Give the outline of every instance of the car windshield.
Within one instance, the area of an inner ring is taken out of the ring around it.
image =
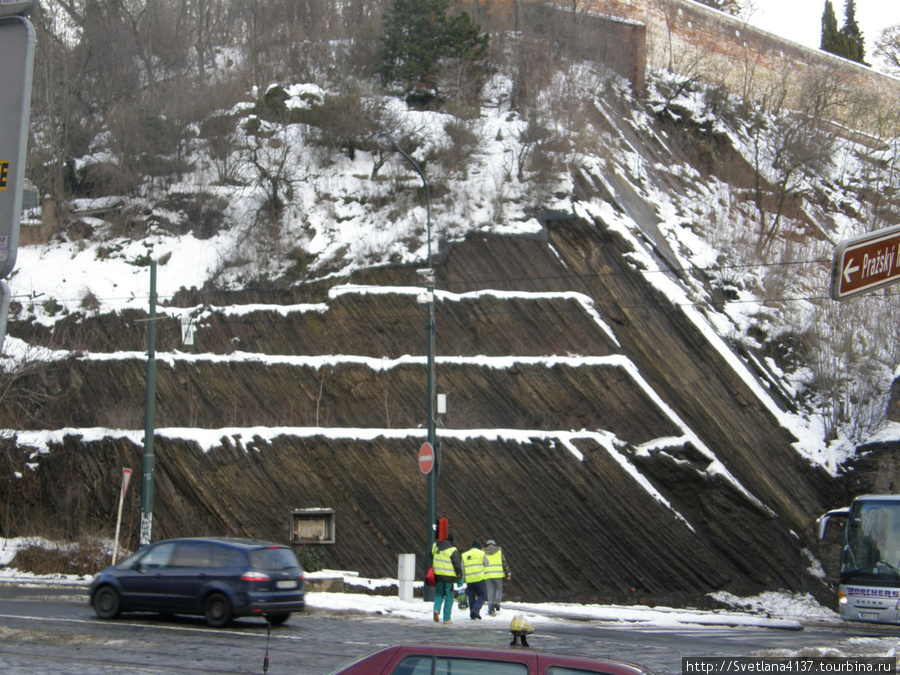
[[[169,562],[175,547],[174,543],[168,542],[153,545],[140,550],[120,561],[115,565],[116,569],[131,569],[135,563],[139,563],[142,567],[153,568],[158,568],[165,567]]]
[[[255,549],[248,552],[250,563],[254,569],[265,570],[299,569],[300,566],[294,553],[290,549],[279,547],[273,548],[265,548]]]
[[[140,550],[119,561],[115,565],[115,569],[130,569],[135,562],[144,554],[145,550]]]
[[[378,647],[357,657],[341,665],[334,670],[330,671],[325,675],[336,675],[354,666],[367,660],[377,654],[384,653],[385,663],[397,648],[387,650],[383,647]]]
[[[496,659],[485,659],[425,656],[414,655],[405,658],[393,672],[396,675],[528,675],[528,665],[521,663],[506,662]]]

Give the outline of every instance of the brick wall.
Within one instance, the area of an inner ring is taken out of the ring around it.
[[[598,38],[594,41],[583,35],[575,35],[572,40],[584,50],[592,44],[599,45],[596,59],[604,61],[612,60],[611,67],[635,83],[642,81],[642,77],[629,75],[623,63],[637,64],[642,61],[654,67],[665,68],[691,76],[699,76],[706,82],[722,85],[735,94],[758,100],[775,97],[783,88],[787,105],[797,107],[803,85],[813,79],[852,88],[857,101],[866,100],[865,110],[871,114],[870,119],[862,119],[847,106],[834,110],[834,116],[838,121],[863,129],[872,129],[875,122],[873,118],[880,107],[894,105],[900,96],[900,80],[819,50],[810,49],[756,28],[739,19],[688,0],[584,0],[577,4],[578,22],[586,32],[595,31]],[[645,26],[645,49],[637,47],[641,31],[625,28],[636,23]],[[571,11],[565,4],[558,4],[559,11]],[[633,55],[623,56],[630,49]]]
[[[580,12],[576,13],[558,6],[543,4],[537,7],[538,19],[535,23],[543,33],[565,48],[575,58],[592,60],[602,63],[615,72],[630,81],[635,91],[643,91],[647,61],[647,27],[641,22],[614,16]]]

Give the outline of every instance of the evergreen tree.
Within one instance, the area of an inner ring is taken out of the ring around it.
[[[849,59],[860,63],[864,63],[865,50],[864,39],[855,18],[855,0],[846,0],[845,5],[845,20],[840,32],[843,39],[845,50],[844,56]]]
[[[486,57],[489,44],[489,35],[480,33],[480,26],[475,23],[467,12],[462,13],[446,20],[446,55],[454,58],[458,58],[468,61],[478,61]]]
[[[434,79],[436,68],[443,46],[443,25],[448,4],[448,0],[394,0],[385,13],[381,73],[384,82],[402,81],[406,92],[434,89],[435,85]]]
[[[842,56],[840,47],[841,37],[838,28],[835,12],[831,0],[826,0],[822,17],[822,27],[820,48],[824,51]]]
[[[449,0],[393,0],[385,13],[380,72],[385,83],[402,82],[406,94],[424,98],[437,97],[437,81],[443,59],[454,59],[475,63],[486,57],[489,38],[487,34],[480,34],[480,27],[464,12],[453,17],[446,16]]]
[[[845,19],[843,27],[838,30],[834,9],[831,0],[826,0],[822,20],[822,32],[820,48],[824,51],[864,64],[864,39],[855,18],[855,0],[845,0]]]

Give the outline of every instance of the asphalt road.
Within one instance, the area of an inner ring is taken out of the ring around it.
[[[365,616],[316,610],[292,616],[288,623],[269,632],[263,620],[243,620],[224,630],[207,628],[200,618],[131,615],[116,621],[96,620],[82,588],[0,585],[0,673],[7,675],[63,675],[239,673],[263,673],[266,654],[270,674],[324,675],[354,657],[388,644],[417,641],[462,642],[489,645],[507,645],[510,637],[505,630],[485,627],[482,623],[459,620],[449,627],[428,622],[384,616]],[[655,628],[601,624],[595,621],[570,621],[543,628],[530,639],[531,646],[547,650],[619,658],[640,662],[662,675],[681,674],[681,657],[771,655],[804,651],[821,654],[828,649],[847,655],[884,655],[890,648],[900,646],[900,630],[863,625],[811,626],[799,631],[746,628]]]

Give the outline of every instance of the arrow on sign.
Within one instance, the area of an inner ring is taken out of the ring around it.
[[[852,279],[851,275],[861,269],[858,265],[853,265],[853,260],[851,257],[848,261],[843,273],[843,276],[846,283],[851,283]]]

